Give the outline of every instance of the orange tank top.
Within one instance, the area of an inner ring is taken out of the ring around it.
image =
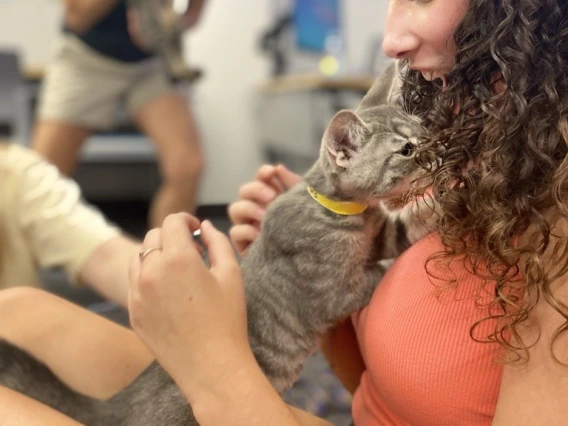
[[[487,301],[494,286],[469,273],[461,262],[453,261],[443,276],[447,277],[450,269],[459,284],[458,288],[440,291],[441,282],[427,275],[425,267],[428,256],[443,249],[438,234],[432,234],[419,241],[400,256],[381,282],[367,307],[352,317],[367,370],[362,375],[360,386],[354,396],[352,409],[355,426],[413,425],[420,426],[490,425],[495,411],[502,375],[502,365],[497,362],[500,345],[475,342],[470,335],[470,329],[476,321],[485,317],[487,310],[480,307]],[[476,336],[488,337],[495,324],[487,321],[475,332]]]

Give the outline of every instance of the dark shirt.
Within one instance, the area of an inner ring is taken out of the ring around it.
[[[127,20],[127,12],[125,0],[120,2],[105,16],[97,23],[84,33],[77,33],[64,26],[64,31],[75,35],[90,47],[100,53],[113,59],[125,62],[137,62],[149,58],[152,54],[145,52],[136,46],[133,42],[128,31]]]

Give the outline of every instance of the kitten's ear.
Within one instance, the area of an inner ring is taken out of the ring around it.
[[[344,168],[348,167],[352,158],[359,150],[364,140],[370,133],[370,129],[360,118],[356,113],[348,110],[344,110],[337,113],[332,120],[324,135],[323,141],[323,145],[333,161],[340,167]]]
[[[396,104],[400,97],[400,91],[402,86],[402,82],[401,74],[404,74],[406,69],[402,60],[393,61],[382,73],[381,73],[372,86],[362,99],[357,109],[358,110],[379,106],[379,105]]]

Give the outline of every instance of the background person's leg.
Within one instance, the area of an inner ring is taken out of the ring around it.
[[[144,104],[136,111],[135,116],[136,121],[144,133],[148,135],[156,144],[162,180],[162,184],[155,196],[151,207],[149,220],[151,228],[161,226],[165,217],[169,214],[183,211],[195,213],[198,184],[204,168],[204,161],[199,139],[196,123],[191,112],[186,99],[181,95],[172,91]]]
[[[73,174],[79,159],[79,152],[83,143],[90,135],[93,130],[110,129],[114,123],[115,114],[120,103],[120,98],[126,91],[129,83],[130,67],[107,58],[93,51],[73,36],[65,35],[61,37],[60,48],[53,61],[49,66],[41,89],[36,123],[32,139],[32,147],[58,167],[62,173],[69,175]]]
[[[0,386],[0,424],[14,426],[30,426],[34,425],[49,426],[79,426],[80,424],[58,412],[40,403],[21,394],[4,387]]]
[[[105,399],[113,395],[133,381],[151,362],[153,357],[146,347],[131,330],[114,323],[69,302],[41,290],[26,288],[14,288],[0,291],[0,336],[29,353],[47,365],[59,378],[76,391],[100,399]]]
[[[36,123],[32,139],[32,145],[33,149],[57,166],[62,173],[68,176],[73,175],[79,160],[79,152],[85,140],[91,135],[91,131],[83,127],[62,122],[48,121],[41,120]]]

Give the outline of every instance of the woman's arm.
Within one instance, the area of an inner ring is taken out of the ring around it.
[[[133,257],[137,255],[142,244],[123,235],[119,235],[103,244],[92,253],[79,273],[79,279],[104,297],[118,303],[123,307],[127,307],[128,284],[128,267]]]
[[[234,353],[235,362],[227,363],[220,362],[212,375],[205,378],[205,385],[195,386],[194,380],[183,381],[183,373],[178,374],[176,380],[181,379],[178,383],[185,393],[191,403],[196,418],[202,426],[213,425],[231,425],[264,426],[268,424],[276,424],[280,426],[297,426],[301,425],[312,426],[330,426],[328,422],[301,410],[286,405],[263,374],[249,349],[248,354],[240,354]]]
[[[13,149],[14,163],[22,164],[14,170],[18,175],[18,192],[13,204],[15,225],[21,228],[21,233],[31,253],[40,267],[63,266],[71,280],[85,283],[101,294],[125,306],[127,301],[128,281],[128,267],[130,260],[139,250],[139,244],[123,235],[116,227],[111,226],[100,212],[87,204],[82,200],[80,188],[75,182],[62,176],[54,166],[46,162],[34,153],[23,148]]]
[[[78,33],[84,32],[97,22],[115,6],[119,3],[120,0],[63,0],[65,7],[64,19],[67,26],[72,30]]]
[[[186,213],[166,217],[162,230],[154,230],[147,234],[143,244],[144,248],[161,247],[161,250],[153,251],[140,263],[138,259],[133,260],[130,270],[129,310],[132,327],[184,392],[201,426],[225,424],[249,426],[274,424],[280,426],[295,425],[328,425],[324,421],[290,408],[282,400],[258,366],[248,343],[244,288],[240,268],[228,239],[208,222],[201,224],[201,237],[208,251],[211,267],[207,269],[194,245],[191,232],[199,227],[199,222]]]
[[[192,0],[189,4],[188,8],[185,14],[184,21],[185,27],[189,29],[198,24],[202,14],[206,0]]]
[[[80,424],[66,416],[38,402],[10,389],[0,386],[0,424],[14,426],[27,426],[31,425],[52,426],[80,426]]]
[[[540,338],[533,347],[529,349],[530,358],[527,364],[515,365],[505,365],[497,406],[492,426],[505,426],[512,425],[521,426],[544,425],[557,425],[566,424],[568,417],[568,405],[565,398],[568,393],[568,367],[557,363],[551,358],[550,345],[553,334],[565,321],[553,308],[541,299],[534,313],[538,319],[538,323],[540,327]],[[554,347],[554,353],[566,364],[568,351],[568,339],[565,332],[557,341]],[[522,336],[525,342],[535,342],[538,332],[534,326],[521,331]],[[568,304],[568,280],[564,279],[563,286],[556,291],[556,295],[563,303]]]
[[[361,354],[353,325],[352,320],[349,318],[328,332],[321,341],[321,349],[327,360],[331,368],[346,389],[353,394],[359,385],[362,374],[366,368]]]

